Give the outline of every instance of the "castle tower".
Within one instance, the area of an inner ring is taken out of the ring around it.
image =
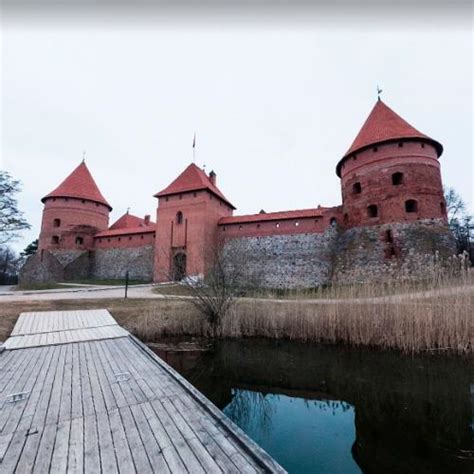
[[[209,267],[210,261],[217,245],[217,223],[222,217],[231,216],[235,208],[225,197],[216,185],[216,175],[212,170],[208,177],[204,171],[194,164],[190,164],[170,185],[155,195],[158,199],[155,251],[154,281],[163,282],[171,279],[180,280],[185,276],[204,275]]]
[[[108,229],[109,213],[112,209],[101,193],[85,163],[83,162],[55,189],[41,199],[44,205],[39,245],[40,250],[91,250],[94,244],[93,237],[96,233]]]
[[[446,208],[441,179],[439,159],[443,149],[441,144],[415,129],[379,99],[375,105],[352,145],[337,165],[336,171],[341,180],[344,218],[343,223],[345,228],[388,224],[393,222],[400,223],[424,220],[438,220],[447,223]]]

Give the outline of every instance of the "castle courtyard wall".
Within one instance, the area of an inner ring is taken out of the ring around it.
[[[98,249],[94,251],[94,259],[92,267],[92,277],[95,279],[124,279],[127,271],[129,272],[129,279],[136,280],[153,281],[154,248],[151,244],[143,247],[121,248]]]

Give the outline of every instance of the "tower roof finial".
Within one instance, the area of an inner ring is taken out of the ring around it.
[[[85,149],[83,152],[83,156],[82,163],[85,163],[86,153]]]
[[[383,91],[379,86],[378,84],[377,87],[377,97],[379,102],[381,100],[380,96]]]

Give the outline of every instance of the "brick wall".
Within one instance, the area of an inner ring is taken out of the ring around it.
[[[446,219],[446,214],[439,163],[435,148],[427,143],[401,141],[397,143],[392,143],[371,147],[347,159],[342,167],[341,180],[344,214],[343,222],[346,227],[358,227],[362,225],[379,225],[391,222],[411,222],[424,219]],[[416,201],[416,210],[408,213],[404,203],[410,200]],[[372,205],[377,206],[377,217],[371,217],[368,209]],[[392,176],[397,173],[401,182],[394,183]]]
[[[108,228],[109,214],[109,208],[105,205],[87,200],[72,198],[48,198],[45,202],[42,219],[41,231],[39,239],[39,249],[57,250],[68,249],[89,250],[93,248],[95,234]],[[76,241],[77,236],[82,239],[82,244]],[[55,244],[53,238],[57,238],[58,242]]]

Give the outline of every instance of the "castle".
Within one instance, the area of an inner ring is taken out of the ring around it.
[[[112,208],[100,191],[84,161],[54,190],[42,198],[44,206],[38,252],[27,261],[19,275],[22,281],[56,281],[76,279],[120,279],[128,270],[130,278],[158,282],[180,279],[186,275],[205,275],[211,265],[209,251],[222,243],[230,248],[238,244],[245,249],[245,261],[250,275],[258,271],[262,278],[261,285],[269,287],[311,287],[329,282],[336,277],[351,279],[359,277],[367,270],[382,271],[395,263],[401,264],[415,254],[432,258],[434,252],[448,257],[455,251],[447,223],[446,204],[444,200],[439,160],[444,148],[440,143],[417,130],[398,115],[379,98],[351,146],[336,165],[336,173],[341,178],[342,205],[238,216],[233,215],[235,208],[218,187],[214,171],[208,174],[192,163],[168,186],[154,195],[158,201],[155,224],[149,216],[139,217],[127,213],[109,227],[109,214]]]

